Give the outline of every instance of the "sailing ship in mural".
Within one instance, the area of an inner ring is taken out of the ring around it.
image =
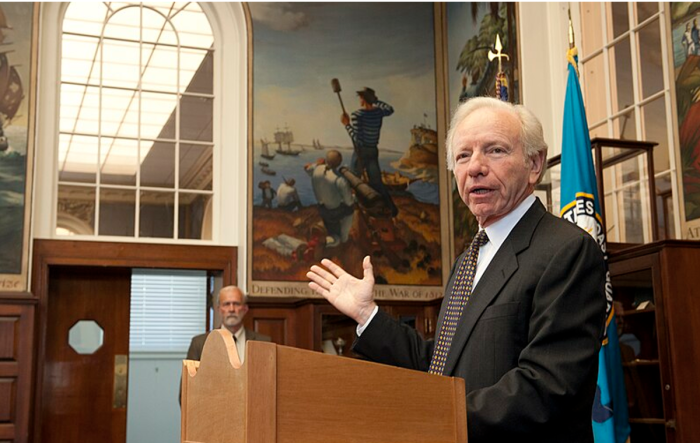
[[[276,151],[278,154],[290,156],[298,156],[301,151],[293,150],[292,151],[291,144],[294,140],[294,136],[292,132],[288,127],[283,130],[278,130],[274,133],[274,137],[275,141],[278,145],[278,149]]]
[[[0,287],[23,288],[25,283],[14,286],[11,282],[19,282],[26,266],[26,252],[23,245],[27,236],[26,210],[28,192],[27,181],[27,158],[29,131],[28,104],[25,95],[31,62],[31,41],[33,21],[33,3],[0,3],[0,246]]]
[[[312,147],[317,150],[321,150],[324,149],[323,144],[322,146],[319,139],[313,139],[312,142]]]
[[[261,157],[266,158],[264,159],[270,160],[274,159],[275,155],[274,153],[270,153],[269,142],[266,140],[261,138],[260,140],[261,146]]]
[[[6,30],[10,29],[4,12],[0,8],[0,153],[8,150],[9,144],[4,132],[4,126],[15,117],[23,98],[23,91],[21,79],[16,68],[10,64],[7,54],[10,50],[5,43],[6,35]]]

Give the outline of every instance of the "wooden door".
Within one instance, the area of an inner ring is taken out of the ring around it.
[[[125,268],[51,266],[49,270],[48,307],[46,314],[46,348],[43,375],[41,411],[41,441],[54,443],[71,442],[107,442],[122,443],[126,441],[126,372],[129,349],[129,310],[131,269]],[[93,352],[83,349],[79,354],[69,343],[69,335],[72,327],[82,320],[93,320],[103,331],[102,345]],[[120,368],[123,378],[115,377],[115,362],[120,359],[123,364]],[[121,404],[114,392],[115,383],[124,390]]]

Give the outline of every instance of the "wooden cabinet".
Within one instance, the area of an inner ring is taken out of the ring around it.
[[[694,275],[700,270],[700,243],[669,240],[630,248],[611,253],[609,262],[613,288],[632,432],[631,441],[635,443],[655,442],[688,443],[700,441],[700,385],[697,380],[700,369],[700,286]]]
[[[34,317],[35,306],[31,300],[10,300],[4,298],[4,294],[0,294],[0,441],[12,441],[18,443],[29,441],[29,431],[33,345]]]
[[[356,357],[350,350],[355,337],[356,323],[338,311],[326,301],[321,299],[290,300],[278,299],[251,299],[249,303],[250,309],[245,319],[246,327],[271,336],[275,343],[318,351],[339,353],[345,356]],[[399,320],[414,328],[426,338],[430,338],[434,335],[441,299],[425,302],[412,302],[378,301],[380,308]]]

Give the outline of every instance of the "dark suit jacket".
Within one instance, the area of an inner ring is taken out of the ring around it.
[[[191,360],[201,360],[201,356],[204,344],[210,332],[206,332],[206,333],[195,336],[192,340],[188,350],[186,359]],[[253,331],[246,328],[245,331],[246,337],[246,341],[262,341],[269,342],[271,341],[271,337]]]
[[[466,383],[468,436],[470,443],[495,442],[592,442],[591,412],[596,386],[598,354],[605,321],[605,265],[600,247],[590,235],[574,225],[547,213],[538,199],[516,225],[483,274],[465,307],[446,362],[445,375],[464,378]],[[354,351],[374,361],[427,371],[433,351],[433,341],[425,341],[412,329],[402,325],[380,311],[354,345]],[[455,269],[454,265],[445,293],[451,294]],[[448,297],[444,297],[438,323],[440,329]]]

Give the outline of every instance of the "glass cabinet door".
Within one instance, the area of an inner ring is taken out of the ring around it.
[[[666,442],[666,420],[663,405],[663,389],[658,345],[657,314],[651,267],[622,274],[612,275],[614,303],[621,354],[628,400],[629,418],[631,429],[631,441],[635,443]]]

